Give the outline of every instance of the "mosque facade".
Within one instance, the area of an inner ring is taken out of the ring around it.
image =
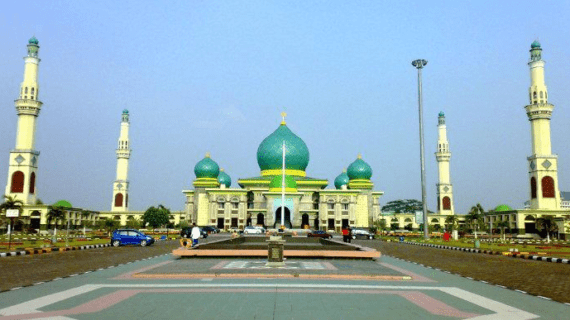
[[[380,217],[380,199],[383,191],[373,191],[372,168],[359,156],[334,181],[334,188],[326,189],[329,183],[327,179],[308,177],[306,171],[309,161],[309,150],[304,141],[289,129],[283,115],[283,120],[277,129],[263,140],[257,149],[257,160],[260,170],[260,176],[237,179],[238,187],[231,188],[232,179],[208,154],[194,166],[195,179],[193,183],[194,190],[182,190],[186,198],[185,211],[191,223],[204,226],[209,225],[224,229],[241,229],[249,225],[257,225],[272,228],[280,228],[282,219],[286,228],[306,228],[339,231],[346,226],[368,228]]]

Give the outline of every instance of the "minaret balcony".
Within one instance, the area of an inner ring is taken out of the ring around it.
[[[129,159],[131,154],[131,150],[119,149],[116,150],[117,158],[120,158]]]
[[[36,116],[38,115],[40,110],[43,103],[40,101],[28,99],[19,99],[15,100],[15,105],[17,112],[18,115],[24,114],[27,115],[32,115]]]
[[[438,162],[445,161],[449,162],[451,157],[451,153],[449,152],[442,153],[438,152],[436,152],[435,155],[436,155],[436,159]]]
[[[531,121],[539,119],[545,119],[550,120],[554,107],[552,104],[546,103],[538,103],[536,104],[532,104],[525,107],[529,121]]]

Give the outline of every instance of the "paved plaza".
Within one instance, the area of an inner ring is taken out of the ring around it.
[[[79,274],[73,276],[0,293],[0,319],[107,319],[120,317],[126,319],[304,319],[310,318],[341,319],[413,318],[418,319],[564,319],[570,312],[570,306],[487,283],[462,277],[439,270],[385,256],[376,261],[356,260],[303,260],[287,259],[285,268],[277,269],[266,268],[264,259],[190,258],[177,258],[168,253],[129,263]]]

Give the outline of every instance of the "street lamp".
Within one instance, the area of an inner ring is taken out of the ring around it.
[[[423,213],[424,234],[424,238],[427,239],[429,238],[428,227],[427,206],[426,199],[425,176],[424,142],[423,121],[422,96],[422,81],[421,72],[423,67],[427,65],[427,61],[423,59],[419,59],[412,61],[412,65],[418,70],[418,93],[419,115],[419,125],[420,147],[421,174],[422,199]]]

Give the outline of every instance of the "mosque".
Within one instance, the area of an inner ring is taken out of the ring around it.
[[[242,228],[249,225],[260,225],[268,227],[280,227],[281,221],[289,228],[309,228],[339,231],[346,225],[366,228],[381,220],[398,228],[418,229],[424,219],[412,214],[395,214],[381,211],[380,198],[384,192],[373,190],[372,169],[359,155],[334,181],[334,188],[328,188],[328,179],[308,177],[306,171],[309,161],[309,150],[304,141],[290,130],[284,117],[278,128],[260,143],[257,153],[257,160],[260,170],[260,176],[237,179],[237,187],[232,188],[232,179],[208,154],[194,166],[193,190],[181,190],[185,197],[185,211],[172,212],[171,223],[193,223],[216,226],[221,229]],[[117,159],[116,179],[113,183],[110,211],[99,212],[75,207],[65,199],[49,206],[38,201],[36,181],[39,173],[39,152],[35,148],[36,122],[43,104],[39,99],[38,71],[39,63],[39,41],[33,36],[28,42],[24,68],[24,79],[20,87],[19,97],[15,101],[18,123],[15,148],[10,153],[5,195],[24,202],[19,222],[29,228],[44,229],[48,227],[48,213],[54,205],[64,208],[69,222],[74,227],[93,223],[102,218],[109,218],[119,221],[123,226],[132,220],[140,221],[144,211],[129,211],[129,191],[128,168],[131,153],[129,137],[129,110],[122,111],[120,133],[116,151]],[[484,218],[490,224],[506,220],[513,231],[520,233],[533,233],[536,219],[545,216],[554,216],[562,237],[570,233],[570,209],[562,207],[558,179],[558,157],[551,152],[550,131],[550,120],[554,106],[548,102],[548,93],[544,78],[544,64],[541,45],[536,41],[531,44],[529,68],[531,72],[530,103],[525,108],[531,125],[532,153],[528,158],[530,208],[515,210],[505,205],[499,205]],[[438,136],[436,158],[438,163],[437,212],[428,216],[429,225],[445,226],[445,218],[455,214],[449,163],[451,156],[447,134],[445,114],[441,112],[438,117]]]
[[[380,214],[380,198],[384,192],[373,190],[373,184],[370,179],[372,175],[372,168],[359,156],[334,181],[335,189],[325,189],[329,182],[325,179],[308,177],[306,171],[309,161],[309,150],[304,141],[289,129],[285,121],[285,115],[283,112],[283,120],[277,129],[263,140],[257,149],[257,160],[260,170],[260,176],[238,179],[239,188],[231,188],[231,178],[208,154],[194,166],[196,178],[193,182],[194,190],[183,190],[186,200],[186,213],[190,221],[202,225],[212,225],[222,229],[241,229],[249,225],[258,225],[272,228],[281,226],[282,219],[286,228],[308,228],[340,231],[344,226],[363,227],[370,227]],[[285,192],[284,203],[281,191]]]

